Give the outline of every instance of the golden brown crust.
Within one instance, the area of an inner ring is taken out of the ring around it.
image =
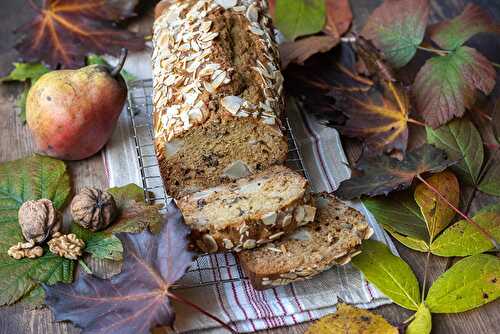
[[[153,38],[154,50],[152,58],[153,68],[153,94],[155,147],[160,165],[160,169],[169,195],[177,198],[187,193],[228,181],[223,174],[236,161],[242,161],[251,174],[273,165],[283,163],[287,153],[287,138],[282,134],[280,117],[284,110],[283,89],[283,79],[279,66],[279,56],[270,19],[265,13],[267,2],[258,0],[223,1],[219,0],[172,0],[170,5],[160,4],[157,8],[158,17],[155,21]],[[256,133],[260,134],[258,138],[252,137]]]

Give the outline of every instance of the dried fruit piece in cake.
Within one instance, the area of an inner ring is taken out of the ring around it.
[[[279,56],[270,19],[266,14],[267,2],[258,0],[221,1],[217,0],[184,0],[159,8],[154,25],[153,78],[154,131],[156,152],[159,160],[161,173],[169,195],[178,198],[186,194],[252,174],[275,164],[283,164],[287,154],[287,139],[282,132],[280,118],[283,111],[283,78],[279,66]]]
[[[293,232],[300,226],[306,225],[314,220],[316,209],[310,203],[310,197],[307,193],[307,181],[303,176],[284,166],[273,166],[265,171],[233,182],[194,193],[177,200],[177,204],[183,214],[186,223],[192,230],[191,237],[195,246],[203,252],[214,252],[230,250],[239,251],[243,249],[251,249],[263,244],[277,240],[283,236]]]
[[[239,260],[245,272],[249,277],[253,286],[257,289],[264,289],[297,281],[311,278],[336,264],[341,265],[348,263],[353,256],[357,255],[362,241],[369,238],[373,232],[362,214],[346,205],[332,195],[324,194],[313,194],[313,201],[317,209],[317,214],[314,222],[298,229],[292,234],[276,242],[271,243],[257,249],[238,253]]]

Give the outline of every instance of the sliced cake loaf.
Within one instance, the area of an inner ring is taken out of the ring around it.
[[[266,14],[267,1],[253,0],[171,0],[170,4],[162,3],[157,9],[157,18],[154,24],[152,65],[153,69],[153,94],[155,146],[162,176],[169,195],[177,199],[186,194],[240,178],[265,169],[271,165],[284,163],[287,153],[287,139],[282,132],[280,118],[284,108],[283,93],[283,78],[279,66],[279,56],[270,19]]]
[[[238,257],[245,272],[249,277],[253,286],[257,289],[265,289],[275,286],[288,284],[294,281],[308,279],[328,269],[336,264],[342,265],[348,263],[353,256],[357,255],[362,241],[369,238],[373,232],[361,213],[349,207],[332,195],[324,194],[314,194],[313,201],[317,208],[317,214],[314,222],[300,228],[292,234],[280,240],[256,249],[238,253]]]
[[[177,200],[177,204],[183,214],[185,222],[192,230],[192,241],[203,252],[214,252],[228,250],[239,251],[243,249],[250,249],[262,244],[273,241],[296,230],[300,226],[313,222],[316,210],[310,203],[310,197],[307,193],[307,182],[304,177],[284,166],[276,165],[264,171],[231,183],[211,188],[191,194]]]

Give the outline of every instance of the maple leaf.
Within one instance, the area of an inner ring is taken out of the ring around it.
[[[110,279],[103,279],[83,273],[73,284],[58,284],[51,286],[44,285],[46,296],[46,304],[53,310],[57,321],[69,320],[78,327],[84,329],[83,333],[107,333],[134,334],[149,333],[152,328],[158,325],[171,325],[174,320],[174,312],[170,303],[171,294],[169,290],[173,283],[180,279],[191,265],[193,254],[187,250],[189,229],[182,221],[181,213],[172,201],[168,207],[166,220],[160,233],[155,235],[147,231],[137,234],[121,233],[117,235],[124,247],[124,259],[122,271]]]
[[[495,85],[496,72],[489,60],[472,48],[463,46],[449,54],[429,59],[420,70],[417,75],[413,87],[413,92],[416,97],[417,108],[427,124],[434,128],[446,123],[455,117],[461,117],[467,108],[471,107],[476,99],[476,95],[478,90],[488,95],[493,89]]]
[[[317,55],[302,67],[293,67],[285,72],[287,90],[293,94],[302,98],[307,110],[314,113],[321,119],[325,120],[329,126],[334,126],[345,136],[362,139],[366,148],[365,152],[369,155],[375,155],[386,152],[406,152],[408,137],[408,122],[413,121],[409,119],[410,105],[408,93],[394,78],[391,68],[383,62],[379,53],[370,43],[360,38],[356,45],[356,53],[350,46],[342,45],[337,52],[333,52],[325,55]],[[361,59],[372,76],[368,77],[358,71],[356,60]]]
[[[141,50],[144,46],[144,39],[131,32],[117,28],[113,22],[134,16],[133,8],[138,1],[113,1],[91,0],[84,1],[74,0],[46,0],[43,8],[37,8],[33,5],[36,12],[34,19],[27,25],[17,31],[24,33],[24,37],[16,47],[26,61],[42,61],[54,69],[60,66],[67,68],[77,68],[85,65],[85,56],[90,53],[109,54],[118,56],[121,48],[126,48],[130,50]]]
[[[500,27],[493,20],[493,18],[479,6],[475,4],[468,4],[460,15],[450,20],[445,20],[434,25],[429,28],[429,34],[432,40],[440,47],[447,50],[454,50],[463,45],[466,41],[477,33],[490,32],[500,32]]]
[[[429,13],[429,5],[428,0],[386,0],[378,7],[377,7],[368,19],[366,24],[362,31],[361,35],[373,42],[378,49],[383,50],[385,56],[391,65],[399,68],[405,65],[412,59],[416,52],[417,48],[423,40],[428,19]]]
[[[373,196],[385,194],[386,195],[392,191],[404,189],[409,187],[416,176],[425,173],[438,173],[455,163],[446,159],[444,151],[440,150],[429,144],[425,144],[420,147],[407,153],[405,157],[402,161],[390,157],[385,155],[374,157],[363,158],[356,166],[356,170],[360,172],[360,175],[355,175],[352,178],[341,183],[339,188],[334,193],[339,197],[343,199],[349,199],[358,198],[363,195]]]

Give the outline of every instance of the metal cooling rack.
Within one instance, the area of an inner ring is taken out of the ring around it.
[[[153,204],[167,204],[171,199],[166,192],[162,181],[153,145],[152,110],[152,80],[140,80],[129,83],[128,108],[133,136],[146,202]],[[190,288],[218,284],[224,284],[247,279],[241,268],[235,255],[229,252],[214,254],[207,254],[199,256],[183,278],[176,284],[175,288]],[[301,173],[308,179],[307,172],[304,168],[301,154],[297,147],[296,141],[290,127],[289,121],[285,118],[284,125],[284,130],[288,137],[289,151],[286,163],[291,169]]]

